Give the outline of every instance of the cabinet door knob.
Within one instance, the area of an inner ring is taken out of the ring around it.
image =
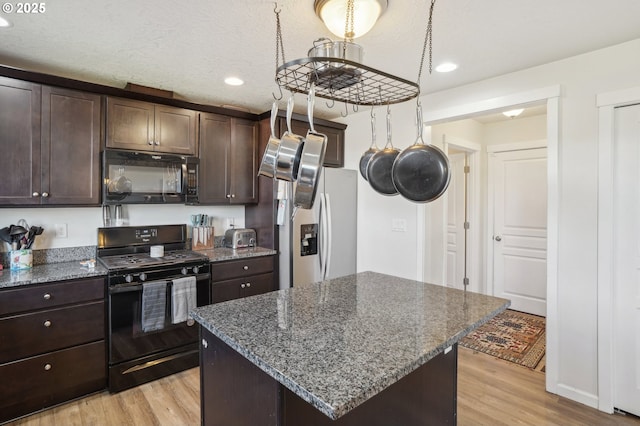
[[[231,196],[232,195],[228,194],[227,193],[226,198],[231,198]]]
[[[208,346],[208,344],[207,340],[203,339],[202,340],[202,346],[206,349]]]
[[[43,297],[45,300],[49,300],[51,299],[51,295],[49,293],[45,293],[43,296]]]
[[[231,198],[235,198],[235,194],[233,194],[232,193]]]
[[[154,141],[154,144],[157,146],[161,145],[160,144],[160,142],[158,141]]]
[[[33,197],[37,197],[41,195],[37,192],[33,192],[32,195]]]
[[[45,363],[44,369],[47,371],[51,370],[52,367],[51,364],[47,363],[46,365]]]
[[[46,192],[43,192],[42,195],[43,198],[46,198],[50,195]]]
[[[51,322],[50,320],[46,320],[43,324],[45,327],[49,327],[51,326]]]
[[[243,282],[241,285],[241,288],[245,288],[245,284]]]
[[[154,145],[154,141],[153,140],[149,140],[148,144],[150,145]]]
[[[248,265],[244,265],[246,266],[243,266],[243,270],[249,270],[249,266]]]
[[[246,282],[246,287],[250,287],[251,285],[251,284],[249,281],[247,284]]]
[[[502,240],[501,236],[496,236],[494,237],[495,241],[500,242]]]

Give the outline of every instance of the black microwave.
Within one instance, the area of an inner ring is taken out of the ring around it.
[[[198,204],[198,173],[199,161],[197,157],[172,154],[139,152],[110,149],[103,151],[102,164],[103,188],[103,204],[150,204],[173,203]]]

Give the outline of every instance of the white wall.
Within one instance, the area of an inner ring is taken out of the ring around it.
[[[596,407],[598,400],[597,375],[597,188],[598,178],[597,169],[598,115],[595,100],[597,94],[639,86],[640,79],[640,38],[623,44],[464,86],[424,96],[422,102],[426,117],[432,111],[442,111],[554,85],[561,85],[559,160],[558,172],[559,196],[558,290],[555,296],[558,302],[558,356],[557,393]],[[359,270],[368,269],[416,278],[416,227],[417,221],[409,218],[419,210],[415,206],[399,198],[386,198],[374,194],[361,179],[359,186]],[[361,113],[349,116],[346,139],[349,160],[358,156],[368,147],[369,115]],[[405,117],[404,133],[411,135],[413,102],[394,107],[396,118]],[[390,219],[399,216],[407,217],[408,232],[399,234],[390,232]]]
[[[0,209],[0,227],[8,226],[17,223],[19,219],[25,219],[30,226],[42,226],[46,231],[37,238],[32,248],[41,249],[97,245],[97,228],[102,226],[102,210],[98,207],[86,208],[6,208]],[[204,213],[217,218],[214,222],[215,235],[224,235],[227,218],[234,218],[236,227],[244,227],[244,206],[223,207],[171,205],[124,205],[124,211],[130,225],[190,224],[190,214]],[[66,224],[68,231],[67,239],[56,237],[54,228],[55,224]],[[0,251],[7,251],[9,248],[7,244],[1,243]]]

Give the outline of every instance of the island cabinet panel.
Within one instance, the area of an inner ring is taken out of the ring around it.
[[[302,424],[317,426],[358,426],[362,425],[373,426],[401,425],[406,426],[430,426],[455,425],[457,420],[457,343],[448,354],[441,353],[424,365],[336,420],[331,419],[286,388],[282,388],[283,417],[281,426],[294,426]]]
[[[3,178],[0,184],[0,205],[99,205],[100,199],[101,96],[94,94],[34,84],[0,77],[0,168],[3,172]]]
[[[141,101],[110,97],[107,100],[107,118],[106,147],[139,151],[149,151],[171,153],[187,155],[196,155],[197,111]]]
[[[258,165],[258,125],[255,121],[209,113],[200,113],[199,145],[200,155],[199,204],[244,204],[257,203],[258,191],[257,169]]]
[[[0,291],[0,376],[5,386],[0,386],[0,423],[60,403],[106,388],[105,301],[105,287],[104,278],[89,278],[89,279],[65,281],[43,285],[32,285]]]
[[[277,286],[274,277],[274,256],[264,256],[260,257],[221,262],[215,262],[211,264],[212,286],[212,302],[216,303],[264,293],[275,290]]]
[[[200,326],[201,340],[200,360],[201,380],[201,416],[202,424],[207,426],[250,425],[278,425],[278,416],[279,406],[278,395],[280,391],[278,383],[221,341],[204,328]]]
[[[312,426],[386,426],[390,425],[425,426],[455,425],[457,417],[456,409],[457,403],[457,344],[446,354],[442,353],[384,390],[337,419],[333,420],[296,395],[218,338],[201,326],[201,349],[200,353],[201,383],[201,404],[202,424],[208,426],[233,424],[237,426],[264,424],[287,426],[307,425]]]

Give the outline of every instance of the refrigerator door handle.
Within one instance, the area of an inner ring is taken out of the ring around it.
[[[331,261],[332,251],[332,237],[333,233],[331,217],[332,217],[330,198],[329,193],[324,193],[325,205],[325,230],[326,234],[325,241],[325,263],[324,267],[323,280],[327,279],[330,272]]]
[[[320,206],[318,216],[319,227],[318,244],[318,257],[320,273],[320,280],[324,280],[324,260],[325,232],[325,223],[324,219],[325,203],[324,194],[320,192]]]

